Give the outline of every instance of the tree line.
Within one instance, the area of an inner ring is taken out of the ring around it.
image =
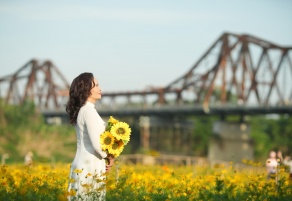
[[[9,155],[8,162],[18,162],[22,161],[25,154],[29,151],[33,151],[35,159],[45,162],[51,160],[52,156],[57,160],[67,162],[71,161],[76,148],[75,129],[70,125],[47,125],[42,115],[34,105],[33,103],[27,102],[21,106],[4,104],[0,99],[0,155],[7,153]],[[268,153],[272,150],[281,150],[284,155],[292,155],[292,126],[292,118],[288,115],[277,115],[273,116],[248,116],[245,121],[250,125],[250,132],[254,148],[254,152],[255,160],[263,160],[268,157]],[[195,126],[192,139],[196,142],[193,148],[194,155],[203,157],[208,155],[208,151],[209,142],[212,135],[212,126],[213,122],[219,120],[219,117],[209,116],[201,116],[199,117],[192,117]],[[227,121],[239,121],[239,117],[228,117]]]

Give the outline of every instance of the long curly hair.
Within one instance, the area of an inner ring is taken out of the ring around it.
[[[94,78],[92,73],[82,73],[74,79],[70,87],[69,94],[69,98],[68,102],[66,106],[66,111],[69,115],[70,124],[75,125],[76,125],[77,119],[78,114],[80,109],[85,103],[87,99],[91,94],[91,90],[94,86]]]

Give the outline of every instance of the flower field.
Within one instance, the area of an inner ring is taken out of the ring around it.
[[[277,174],[271,179],[267,179],[264,167],[260,165],[256,166],[250,165],[245,168],[235,167],[231,164],[225,165],[217,164],[212,167],[206,166],[163,166],[125,165],[116,163],[107,178],[107,201],[115,200],[144,201],[159,200],[168,201],[175,200],[179,201],[194,200],[288,200],[292,200],[292,181],[284,168],[280,168]],[[39,200],[43,201],[50,200],[66,200],[67,193],[66,190],[68,182],[69,164],[58,164],[53,167],[49,164],[36,164],[32,167],[26,167],[22,165],[13,165],[1,166],[0,171],[0,201],[21,200]]]

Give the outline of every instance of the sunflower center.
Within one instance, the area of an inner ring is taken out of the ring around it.
[[[118,143],[114,143],[112,146],[113,151],[114,150],[118,149]]]
[[[108,145],[111,144],[112,140],[110,137],[106,137],[104,140],[104,144]]]
[[[118,128],[117,130],[117,134],[121,134],[121,135],[125,134],[125,129],[123,128]]]

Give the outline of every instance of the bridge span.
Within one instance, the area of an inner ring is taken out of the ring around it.
[[[130,143],[134,148],[141,147],[145,150],[152,149],[166,153],[192,154],[195,145],[194,136],[195,123],[191,117],[201,115],[217,115],[221,117],[232,115],[286,114],[292,115],[292,46],[280,46],[274,43],[246,34],[223,33],[198,59],[190,69],[163,87],[154,87],[143,90],[133,91],[106,92],[102,94],[102,100],[95,106],[102,117],[107,117],[111,115],[127,119],[133,128],[133,135]],[[46,118],[68,118],[64,106],[68,97],[69,83],[54,64],[50,61],[41,62],[34,59],[28,62],[13,74],[0,77],[0,98],[4,100],[6,104],[22,104],[26,101],[33,101]],[[222,119],[214,123],[212,128],[214,135],[210,143],[209,158],[214,159],[239,161],[243,158],[252,159],[253,150],[249,125],[245,121],[235,122],[226,122]],[[156,84],[153,79],[151,84]],[[237,158],[232,158],[235,154]]]
[[[108,116],[127,117],[132,116],[136,117],[145,116],[171,117],[185,117],[192,116],[213,115],[222,117],[230,115],[238,115],[242,116],[249,115],[255,115],[278,114],[285,114],[292,115],[292,105],[283,106],[283,105],[275,107],[275,106],[271,107],[261,106],[263,107],[255,106],[239,106],[235,105],[227,106],[229,105],[215,107],[205,108],[201,106],[190,106],[160,106],[149,108],[126,108],[124,107],[112,109],[114,108],[109,109],[99,108],[97,105],[97,110],[101,116]],[[46,118],[59,117],[66,119],[69,115],[63,110],[59,110],[55,111],[49,110],[43,110],[42,113]]]
[[[187,114],[189,110],[199,114],[206,112],[210,108],[209,114],[215,113],[221,109],[222,113],[235,112],[244,113],[246,112],[251,113],[252,107],[255,112],[264,113],[269,111],[282,113],[282,108],[286,108],[286,105],[292,103],[292,46],[280,46],[268,41],[249,35],[243,34],[223,33],[207,50],[188,71],[184,73],[172,82],[162,87],[154,87],[136,91],[129,91],[107,92],[103,93],[102,102],[107,102],[108,105],[120,104],[120,99],[124,100],[124,105],[130,106],[134,103],[142,108],[133,110],[127,108],[131,114],[139,112],[143,114],[160,112],[167,113],[162,109],[158,110],[151,107],[143,107],[146,105],[159,105],[164,106],[173,112],[183,113]],[[41,109],[54,111],[62,109],[64,102],[68,97],[69,83],[56,65],[49,61],[41,62],[35,59],[28,62],[13,74],[0,77],[0,96],[6,103],[15,104],[21,104],[28,100],[33,101]],[[201,105],[201,109],[192,106],[190,110],[183,109],[190,104],[195,105]],[[238,109],[223,106],[223,105],[237,105]],[[155,84],[155,80],[152,80],[150,85]],[[112,110],[117,114],[121,114],[121,112]]]

